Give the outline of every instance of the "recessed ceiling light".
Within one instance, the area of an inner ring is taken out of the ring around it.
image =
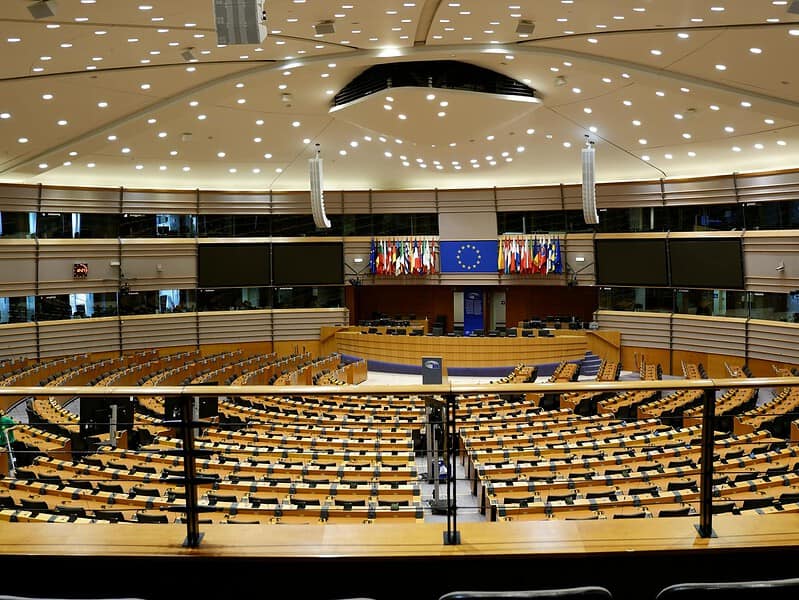
[[[716,64],[715,67],[716,70],[723,71],[727,70],[727,66],[723,64]]]

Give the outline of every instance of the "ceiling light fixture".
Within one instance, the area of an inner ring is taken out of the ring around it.
[[[181,54],[181,57],[187,62],[193,62],[197,60],[197,59],[193,52],[194,48],[190,47],[185,49]]]
[[[42,19],[54,16],[57,8],[55,0],[40,0],[35,2],[27,7],[30,13],[34,19]]]

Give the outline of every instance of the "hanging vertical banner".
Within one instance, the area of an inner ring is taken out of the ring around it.
[[[482,289],[478,288],[466,288],[463,295],[464,309],[463,308],[464,322],[464,335],[468,335],[475,330],[484,330],[483,297]]]

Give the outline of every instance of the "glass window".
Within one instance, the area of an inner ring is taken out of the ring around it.
[[[637,288],[601,287],[599,294],[599,309],[622,311],[664,312],[669,313],[673,311],[673,294],[671,288]]]
[[[727,317],[740,317],[744,318],[748,317],[747,293],[742,291],[692,289],[675,289],[675,312],[681,314],[688,314]]]
[[[158,291],[120,291],[118,302],[120,315],[129,315],[156,314],[158,311]]]
[[[194,312],[196,309],[196,294],[195,290],[183,290],[175,289],[173,290],[161,290],[158,292],[159,296],[159,307],[158,312],[163,313],[186,312]]]
[[[23,296],[21,297],[4,297],[0,298],[0,323],[20,323],[33,321],[35,318],[35,296]]]
[[[438,235],[438,214],[401,214],[376,214],[372,215],[372,219],[374,230],[374,235],[378,236],[401,235]]]
[[[0,211],[0,237],[11,238],[32,238],[36,231],[36,213],[7,211]]]
[[[799,292],[786,294],[780,293],[750,292],[750,318],[757,319],[790,322],[799,322]]]
[[[531,234],[539,232],[564,231],[566,227],[566,212],[559,210],[553,211],[535,211],[513,212],[501,212],[497,213],[497,219],[498,231],[500,235],[511,234]],[[582,215],[580,212],[580,217],[582,220]]]
[[[71,213],[39,213],[37,220],[37,237],[44,239],[51,238],[73,238],[73,221]]]
[[[698,205],[669,207],[669,230],[674,231],[701,231],[716,230],[714,231],[741,229],[743,225],[743,214],[742,207],[737,204],[725,204],[723,205]]]
[[[281,287],[276,289],[274,308],[327,308],[340,307],[344,305],[344,292],[343,287],[339,286],[307,287],[303,286],[296,287]]]
[[[340,216],[342,223],[342,235],[347,236],[368,236],[372,235],[372,214],[355,214],[353,215],[342,215]]]
[[[70,303],[70,298],[68,294],[59,294],[55,295],[38,296],[36,300],[36,320],[41,321],[62,320],[72,318],[72,309]]]
[[[87,295],[86,302],[86,307],[87,315],[96,318],[113,316],[117,316],[118,298],[116,292],[95,292]]]
[[[194,215],[143,214],[123,213],[120,218],[119,233],[120,237],[127,238],[183,237],[194,237],[197,219]]]
[[[119,226],[120,218],[118,214],[82,213],[73,213],[73,229],[75,238],[115,238],[119,237]]]
[[[312,215],[308,214],[283,214],[281,215],[272,215],[271,219],[272,223],[272,235],[276,237],[294,237],[317,236],[340,236],[342,229],[342,222],[341,215],[327,215],[331,223],[331,228],[317,228],[314,222]]]
[[[592,232],[598,226],[586,223],[582,210],[570,210],[565,211],[565,215],[567,231],[574,232]]]
[[[617,233],[659,231],[665,231],[667,227],[667,212],[665,208],[659,207],[635,207],[631,208],[614,208],[602,209],[598,210],[599,220],[596,231],[610,233]]]
[[[198,311],[215,311],[248,310],[266,308],[271,307],[271,290],[267,288],[223,288],[218,289],[203,289],[197,290],[197,298],[196,302]]]
[[[747,229],[792,229],[799,228],[799,200],[791,200],[787,201],[760,203],[750,203],[744,206],[745,221]]]

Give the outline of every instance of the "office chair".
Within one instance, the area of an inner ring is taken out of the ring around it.
[[[787,578],[789,579],[715,582],[688,582],[673,584],[661,589],[655,600],[748,600],[754,598],[758,600],[792,600],[799,597],[799,578]]]
[[[608,589],[600,586],[584,586],[577,587],[515,591],[455,591],[440,596],[439,600],[487,600],[510,599],[539,600],[612,600],[612,594]]]

